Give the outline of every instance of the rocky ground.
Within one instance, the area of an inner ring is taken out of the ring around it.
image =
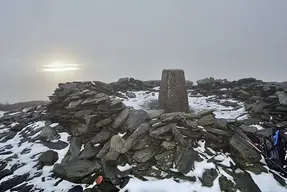
[[[273,127],[277,127],[287,132],[287,83],[263,82],[252,78],[242,79],[237,81],[217,80],[209,78],[198,81],[196,86],[191,82],[187,82],[191,113],[166,113],[156,108],[160,81],[141,81],[130,78],[122,78],[118,82],[107,84],[100,82],[77,82],[61,84],[50,98],[51,102],[43,106],[35,106],[12,111],[0,112],[0,191],[43,191],[47,192],[68,191],[72,192],[85,191],[107,191],[115,187],[122,191],[138,192],[143,191],[234,191],[251,192],[286,191],[286,179],[277,172],[268,169],[264,160],[260,154],[243,141],[242,137],[249,139],[255,143],[259,143],[266,136],[270,135]],[[99,186],[95,184],[95,180],[101,174],[108,183]]]

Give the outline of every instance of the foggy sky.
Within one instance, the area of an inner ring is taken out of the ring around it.
[[[121,77],[130,76],[143,80],[154,79],[160,79],[162,68],[180,68],[185,70],[186,79],[195,80],[210,76],[217,78],[226,78],[232,80],[250,76],[269,81],[282,81],[287,80],[286,74],[287,70],[287,0],[270,1],[266,0],[242,0],[238,1],[222,0],[133,0],[87,0],[83,1],[75,0],[23,0],[19,1],[1,0],[0,8],[0,102],[12,102],[35,99],[44,99],[53,92],[58,82],[77,80],[101,80],[107,82],[114,81]],[[48,73],[41,72],[41,65],[60,60],[80,64],[81,71]]]

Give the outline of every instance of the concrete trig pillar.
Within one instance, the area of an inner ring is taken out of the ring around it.
[[[188,113],[189,112],[189,108],[187,92],[186,83],[185,78],[184,71],[179,69],[164,69],[162,72],[162,77],[160,86],[159,99],[159,107],[160,109],[164,109],[166,113],[171,112],[184,112]]]

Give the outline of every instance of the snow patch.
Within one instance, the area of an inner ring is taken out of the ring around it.
[[[194,182],[182,181],[176,182],[172,179],[154,180],[146,181],[142,181],[136,178],[131,178],[129,182],[124,188],[119,191],[123,192],[127,190],[130,192],[172,192],[176,191],[185,192],[198,192],[196,191],[205,192],[220,192],[219,185],[218,187],[215,181],[213,187],[210,188],[202,186],[202,184],[198,181],[199,182]]]
[[[120,170],[122,172],[126,171],[136,166],[134,165],[125,164],[125,166],[117,166],[118,170]]]
[[[263,130],[264,129],[261,125],[255,124],[254,125],[250,125],[250,126],[258,128],[256,129],[258,130]]]
[[[5,112],[6,111],[0,111],[0,118],[4,116]]]

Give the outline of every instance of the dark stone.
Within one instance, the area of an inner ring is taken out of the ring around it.
[[[143,110],[130,110],[129,117],[127,119],[126,123],[126,127],[127,131],[133,132],[134,131],[144,122],[145,122],[147,118],[148,120],[148,114]]]
[[[53,170],[54,174],[57,176],[72,182],[79,183],[85,177],[94,173],[100,169],[101,167],[102,166],[98,163],[85,160],[79,160],[75,161],[71,161],[66,164],[62,165],[63,164],[55,164]]]
[[[81,150],[82,142],[81,138],[79,137],[72,137],[71,141],[70,142],[69,152],[70,152],[72,159],[73,159],[79,156]]]
[[[132,92],[128,91],[129,92],[126,92],[127,97],[132,98],[136,98],[136,94]]]
[[[238,189],[242,192],[261,192],[260,188],[257,185],[253,180],[249,173],[243,171],[237,172],[235,171],[234,175],[233,176],[235,182]]]
[[[217,178],[218,174],[216,170],[217,169],[211,168],[213,169],[209,169],[205,170],[202,176],[201,181],[203,186],[212,187],[213,185],[214,180]]]
[[[68,147],[69,144],[63,141],[60,141],[60,140],[56,142],[51,142],[41,141],[41,145],[42,144],[50,149],[55,150],[61,150],[67,147]]]
[[[176,141],[182,146],[186,146],[187,143],[186,142],[183,136],[177,128],[178,127],[172,127],[172,131]]]
[[[123,151],[122,152],[124,153],[128,151],[132,148],[134,144],[140,136],[145,134],[147,133],[149,129],[149,125],[145,123],[141,124],[126,140]]]
[[[69,189],[69,191],[67,192],[83,192],[83,190],[82,186],[74,186],[73,188]]]
[[[53,165],[58,159],[58,153],[54,151],[50,150],[47,151],[43,153],[39,156],[39,160],[40,164],[45,165]]]
[[[242,132],[243,131],[237,129],[235,134],[231,137],[230,142],[231,147],[235,149],[245,160],[251,163],[255,163],[260,161],[261,159],[261,155],[245,141],[245,139],[251,141],[249,142],[253,142],[246,136],[246,134]]]
[[[227,129],[227,124],[228,124],[226,120],[227,119],[216,119],[216,124],[218,128],[223,129]]]
[[[90,143],[87,143],[84,150],[80,153],[80,159],[86,159],[88,160],[93,158],[99,153],[100,149],[101,148],[95,147]]]
[[[161,145],[164,149],[169,150],[174,149],[176,147],[176,143],[172,141],[163,141],[161,144]]]
[[[139,151],[136,151],[133,157],[134,160],[138,162],[142,163],[146,162],[155,156],[157,152],[157,150],[152,147],[148,147],[148,148],[143,149]]]
[[[89,97],[82,102],[81,105],[96,105],[104,102],[109,100],[110,99],[109,96],[103,93],[99,93],[93,96]]]
[[[187,120],[185,122],[185,126],[189,128],[194,128],[195,130],[198,126],[198,122],[197,121]]]
[[[17,132],[13,131],[10,130],[6,135],[6,137],[4,139],[5,142],[11,139],[12,139],[16,136]]]
[[[230,106],[231,107],[235,107],[239,105],[235,102],[227,101],[223,101],[225,102],[220,102],[221,105],[229,107]]]
[[[257,128],[253,126],[244,125],[244,124],[240,126],[240,129],[245,132],[249,132],[254,133],[257,131]]]
[[[26,125],[27,127],[27,124],[18,124],[12,127],[11,128],[12,131],[18,132],[22,130]]]
[[[49,126],[45,126],[41,131],[39,135],[39,139],[43,140],[44,141],[50,141],[55,139],[59,139],[60,137],[60,136],[56,131],[55,129]]]
[[[5,177],[13,174],[13,171],[12,171],[8,169],[5,169],[1,171],[0,174],[0,180]]]
[[[170,169],[171,167],[172,169],[174,158],[174,151],[166,151],[166,152],[156,155],[155,158],[157,162],[157,166],[161,169],[165,171]]]
[[[151,137],[149,137],[146,135],[142,136],[141,136],[139,140],[138,138],[138,140],[134,145],[132,148],[134,150],[141,150],[149,146],[152,142],[150,138]]]
[[[169,124],[158,128],[152,131],[149,135],[152,137],[158,138],[159,137],[163,134],[169,132],[174,126],[176,129],[176,124],[174,123],[170,124]]]
[[[115,173],[116,167],[102,162],[104,175],[109,181],[111,183],[114,185],[119,185],[120,183],[120,179],[118,178],[117,177]]]
[[[96,128],[101,128],[101,127],[109,125],[112,121],[112,119],[111,118],[108,118],[104,119],[96,123]]]
[[[33,189],[34,185],[28,185],[24,187],[17,192],[29,192]]]
[[[120,153],[116,151],[110,151],[108,152],[104,155],[102,159],[106,164],[115,166],[117,165],[117,161],[119,157]]]
[[[7,165],[7,163],[5,162],[1,162],[0,169],[1,172]]]
[[[272,171],[270,171],[272,174],[274,178],[280,185],[285,187],[286,186],[286,182],[285,179],[284,179]]]
[[[161,109],[158,109],[154,110],[145,110],[148,114],[149,119],[159,118],[164,112],[165,111]]]
[[[101,185],[93,187],[91,192],[119,192],[119,190],[116,186],[111,183],[107,182],[102,183]]]
[[[205,129],[206,131],[219,135],[228,136],[232,135],[228,132],[220,129],[206,127]]]
[[[237,190],[237,188],[234,183],[230,180],[229,180],[224,176],[220,176],[219,179],[219,183],[221,191],[228,192],[236,192]]]
[[[199,125],[204,126],[210,125],[214,125],[216,122],[215,118],[213,114],[209,114],[209,115],[204,116],[199,119]]]
[[[99,152],[96,157],[98,158],[102,158],[109,150],[111,141],[110,140],[106,142]]]
[[[247,166],[245,169],[252,172],[257,175],[261,174],[263,172],[268,173],[268,170],[266,168],[259,164],[254,164],[251,166]]]
[[[188,145],[187,147],[181,150],[176,158],[174,164],[175,162],[176,167],[179,171],[179,172],[183,174],[187,174],[189,171],[194,169],[194,161],[198,159],[199,157],[198,153],[195,151],[191,145]]]
[[[73,124],[71,127],[71,132],[72,136],[77,136],[75,137],[80,136],[81,136],[88,133],[88,126],[84,124]]]
[[[91,142],[96,144],[97,143],[101,143],[106,141],[110,139],[112,135],[112,133],[107,129],[102,129],[91,141]]]
[[[74,135],[77,136],[87,133],[87,129],[88,129],[87,125],[94,124],[103,119],[103,117],[99,114],[88,114],[84,115],[84,120],[85,118],[86,125],[84,124],[74,125],[76,126],[72,127],[74,131],[73,132],[78,135]]]
[[[130,108],[129,110],[129,108],[126,108],[120,113],[119,114],[116,118],[111,126],[111,127],[115,129],[120,127],[126,120],[129,115]]]
[[[169,70],[166,69],[162,71],[162,76],[159,95],[159,109],[164,109],[166,113],[167,112],[184,112],[188,113],[189,112],[189,108],[188,101],[186,84],[184,72],[183,70],[175,70],[177,69]]]
[[[251,96],[249,99],[249,100],[254,102],[263,100],[264,99],[260,96]]]
[[[17,176],[16,176],[8,180],[1,183],[0,186],[0,191],[4,191],[3,192],[12,188],[26,181],[29,175],[30,174],[23,174],[25,175]]]

